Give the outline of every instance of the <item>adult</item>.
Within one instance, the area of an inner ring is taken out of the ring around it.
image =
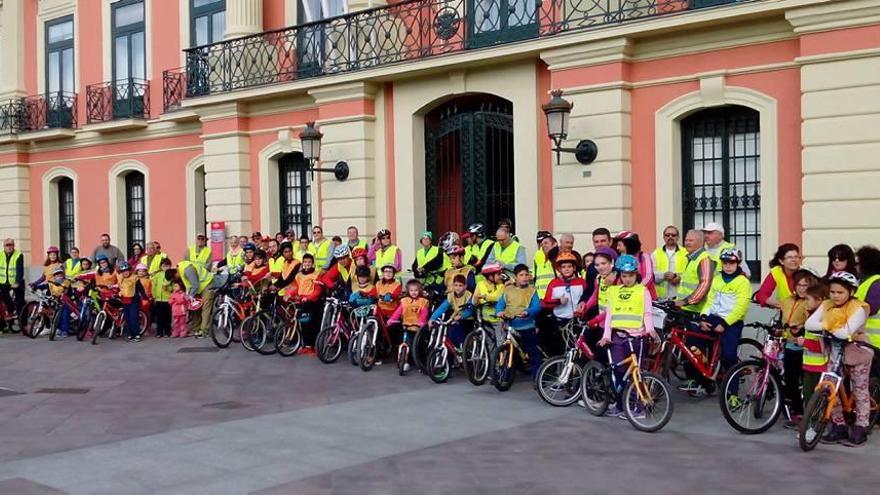
[[[278,259],[282,261],[279,272],[272,272],[272,276],[274,280],[273,285],[279,289],[279,295],[284,296],[287,290],[294,282],[300,263],[293,255],[293,245],[287,241],[283,241],[280,246]]]
[[[296,246],[295,245],[298,239],[296,236],[295,230],[291,228],[286,231],[285,240],[291,243],[292,246]]]
[[[314,266],[314,255],[316,254],[316,250],[314,246],[311,242],[308,236],[304,233],[297,241],[291,241],[293,248],[293,257],[301,263],[306,253],[312,255],[312,263]]]
[[[145,253],[138,262],[146,266],[147,266],[148,273],[151,277],[160,271],[161,271],[161,266],[162,260],[167,259],[167,255],[157,250],[157,244],[154,240],[146,244]]]
[[[325,272],[320,275],[320,282],[331,292],[338,287],[346,296],[350,294],[353,266],[353,262],[350,249],[344,244],[334,248],[330,266]],[[310,345],[307,339],[305,345]]]
[[[277,278],[281,273],[283,269],[285,260],[280,252],[279,243],[274,237],[268,241],[268,246],[266,250],[267,256],[267,263],[271,274],[273,278]],[[292,249],[291,251],[291,257],[292,255]]]
[[[527,261],[524,247],[518,242],[511,237],[509,227],[501,226],[496,231],[496,241],[488,257],[487,262],[496,262],[501,263],[510,280],[513,280],[514,274],[514,269],[519,265],[526,265]]]
[[[540,299],[543,300],[549,285],[556,276],[556,272],[554,268],[554,263],[558,255],[559,250],[557,241],[549,231],[541,230],[536,235],[536,241],[538,245],[538,249],[533,258],[533,270],[535,287]]]
[[[70,248],[68,259],[64,261],[65,278],[72,279],[81,273],[82,270],[80,260],[80,251],[76,246]]]
[[[485,226],[481,223],[473,223],[467,227],[467,232],[470,236],[469,242],[470,246],[466,247],[465,257],[466,263],[471,264],[480,274],[477,278],[481,281],[483,276],[480,272],[487,261],[491,250],[495,242],[487,238]]]
[[[195,245],[189,247],[183,259],[194,263],[198,263],[205,267],[208,267],[211,261],[211,249],[207,245],[207,237],[203,234],[199,233],[196,237]]]
[[[628,254],[634,257],[638,262],[638,272],[640,277],[640,281],[647,289],[653,300],[657,299],[656,289],[654,283],[654,272],[653,263],[651,257],[642,251],[642,244],[637,233],[629,231],[621,231],[617,237],[622,246],[623,250],[622,254]]]
[[[855,254],[852,248],[846,244],[838,244],[829,249],[827,254],[828,258],[828,266],[824,278],[827,279],[834,273],[839,272],[847,272],[857,276],[857,270],[856,265]]]
[[[369,257],[372,261],[374,267],[378,270],[386,266],[395,266],[396,279],[400,280],[400,273],[402,270],[402,257],[400,249],[392,243],[391,236],[391,231],[387,229],[380,229],[376,235],[376,241],[370,246]]]
[[[280,247],[280,244],[286,240],[285,235],[284,233],[279,231],[275,234],[274,238],[275,240],[278,244]]]
[[[721,252],[729,249],[737,250],[736,245],[725,240],[725,229],[719,222],[710,222],[703,227],[703,231],[705,239],[705,248],[714,263],[716,273],[721,271],[720,256]],[[751,272],[744,258],[740,264],[740,268],[747,278],[751,278]]]
[[[131,250],[131,254],[127,261],[132,268],[133,269],[139,263],[141,258],[144,254],[144,247],[139,243],[136,242],[132,244]]]
[[[656,248],[651,256],[654,267],[654,280],[658,299],[676,299],[682,274],[687,263],[687,250],[679,244],[680,233],[678,227],[670,225],[663,229],[663,244]]]
[[[15,313],[7,311],[7,318],[11,320],[20,313],[24,306],[25,297],[24,296],[24,258],[21,252],[15,249],[15,243],[13,239],[7,238],[4,242],[4,249],[2,255],[0,255],[0,292],[2,292],[2,298],[6,308],[15,308]]]
[[[593,252],[597,254],[601,248],[610,248],[612,240],[610,230],[604,227],[600,227],[593,230],[591,234],[591,239],[593,247]],[[585,297],[588,299],[592,294],[595,285],[591,283],[596,277],[598,273],[597,269],[595,265],[595,260],[584,266],[585,275],[585,279],[588,282]]]
[[[705,236],[703,231],[697,230],[691,230],[686,233],[684,246],[688,253],[687,258],[687,263],[682,273],[678,296],[675,300],[675,305],[687,311],[701,314],[707,302],[707,297],[714,277],[715,269],[714,262],[705,248]]]
[[[115,266],[118,261],[125,260],[125,256],[119,248],[111,244],[110,234],[104,233],[100,235],[100,244],[93,251],[92,258],[97,264],[97,255],[104,255],[107,259],[110,265]]]
[[[795,289],[794,275],[801,267],[801,256],[799,247],[791,242],[780,245],[769,263],[770,271],[763,281],[755,297],[756,301],[762,306],[780,309],[784,300],[794,297]]]
[[[312,230],[313,237],[312,244],[314,246],[315,268],[319,271],[326,270],[332,260],[332,254],[333,248],[331,240],[324,237],[322,226],[314,226]]]
[[[873,246],[863,246],[856,253],[861,284],[856,292],[856,298],[868,305],[868,317],[865,327],[865,332],[869,342],[876,347],[880,347],[880,250]]]
[[[575,239],[574,235],[571,233],[564,233],[560,235],[558,247],[558,254],[570,254],[574,256],[577,262],[577,274],[583,274],[584,267],[582,255],[574,249]]]
[[[356,248],[360,247],[367,251],[369,247],[367,241],[363,240],[359,238],[359,232],[356,226],[349,226],[347,229],[347,245],[350,251],[352,251]]]
[[[207,337],[210,325],[214,293],[208,289],[213,281],[213,275],[203,264],[187,260],[179,262],[177,268],[178,276],[182,282],[187,296],[193,299],[200,299],[200,304],[192,306],[189,331],[197,338]]]
[[[448,259],[438,246],[433,245],[433,234],[429,231],[425,231],[421,235],[419,240],[421,247],[416,253],[416,258],[411,267],[416,278],[420,279],[426,287],[436,291],[445,293],[444,290],[443,279],[445,268],[448,264],[445,260]]]
[[[228,243],[227,252],[224,258],[217,263],[217,268],[227,267],[231,271],[241,270],[245,266],[243,243],[242,245],[240,237],[233,235],[228,238]]]

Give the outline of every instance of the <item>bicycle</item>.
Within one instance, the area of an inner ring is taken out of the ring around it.
[[[285,309],[278,304],[278,291],[267,288],[254,296],[255,302],[254,313],[243,320],[241,326],[241,340],[244,347],[250,351],[255,351],[262,355],[269,355],[277,352],[275,342],[276,330],[290,320],[290,316],[286,313]]]
[[[126,327],[125,318],[122,301],[118,298],[118,288],[102,289],[100,297],[102,301],[102,305],[100,310],[95,317],[92,327],[93,331],[92,344],[97,345],[98,339],[102,334],[109,340],[122,336]],[[139,309],[138,319],[139,325],[138,336],[142,336],[146,332],[147,318],[143,311]]]
[[[595,355],[588,345],[586,339],[586,333],[590,328],[579,324],[573,324],[574,318],[565,327],[574,328],[579,328],[580,332],[573,345],[568,346],[564,354],[546,360],[538,370],[535,381],[538,394],[544,401],[553,406],[560,407],[568,406],[578,401],[581,397],[582,389],[581,384],[583,373],[583,366],[594,359]]]
[[[274,343],[275,348],[279,355],[286,357],[295,355],[301,347],[303,343],[303,339],[301,327],[301,313],[299,307],[292,303],[290,306],[282,305],[282,321],[281,325],[275,328]]]
[[[370,371],[376,362],[376,359],[380,349],[389,349],[391,346],[391,339],[388,333],[387,326],[381,314],[376,305],[370,305],[370,314],[364,319],[359,333],[360,337],[358,349],[359,354],[358,359],[360,367],[363,371]],[[377,340],[381,337],[382,340]]]
[[[510,325],[511,318],[504,317],[503,320],[503,326],[506,336],[503,342],[498,345],[492,354],[492,384],[499,391],[506,391],[510,389],[515,381],[516,373],[516,359],[519,358],[520,362],[524,363],[528,361],[528,357],[517,340],[518,334]]]
[[[410,345],[406,336],[409,334],[415,335],[418,330],[414,332],[407,330],[407,327],[401,325],[401,342],[398,347],[397,358],[397,363],[399,376],[405,376],[407,370],[407,366],[411,351]]]
[[[866,342],[849,341],[837,338],[830,334],[823,333],[826,346],[830,348],[828,370],[823,372],[812,396],[805,407],[804,416],[798,428],[798,441],[800,448],[804,451],[813,450],[820,441],[826,427],[831,420],[833,410],[839,401],[845,417],[853,415],[855,410],[855,399],[852,393],[844,384],[846,377],[846,370],[844,362],[844,349],[846,344],[857,345],[880,353],[880,349]],[[868,432],[873,428],[873,421],[877,421],[877,412],[880,407],[875,397],[871,396],[869,417]]]
[[[68,286],[61,294],[58,299],[60,307],[54,313],[50,327],[49,340],[54,341],[61,327],[61,319],[64,313],[63,309],[68,308],[69,330],[79,338],[80,332],[85,336],[84,328],[88,328],[90,321],[90,304],[88,304],[88,294],[83,290],[78,290]]]
[[[612,401],[622,404],[623,414],[633,427],[643,432],[657,432],[665,426],[671,418],[674,407],[668,384],[661,376],[640,369],[641,351],[637,354],[632,343],[639,337],[624,333],[630,351],[629,355],[620,363],[613,363],[610,346],[606,349],[609,365],[608,367],[595,360],[589,362],[584,366],[581,384],[581,392],[587,412],[599,417],[606,412]],[[621,381],[618,383],[614,370],[621,367],[626,369]]]
[[[350,317],[352,320],[352,332],[349,338],[347,352],[350,364],[353,366],[360,366],[361,337],[363,333],[365,320],[372,313],[371,305],[354,308],[350,311]]]
[[[58,306],[57,300],[49,294],[48,287],[31,287],[29,286],[33,299],[26,304],[23,310],[20,318],[24,325],[22,328],[22,333],[32,339],[36,339],[51,327],[51,323],[54,317],[55,308]]]
[[[451,367],[461,365],[461,359],[458,349],[456,349],[448,335],[448,327],[455,322],[450,318],[446,320],[434,320],[430,326],[431,330],[429,342],[429,352],[426,363],[428,376],[436,383],[443,383],[447,381],[450,373]]]
[[[464,371],[469,381],[476,386],[483,385],[488,379],[491,366],[491,355],[497,345],[494,329],[483,319],[483,310],[492,305],[482,304],[475,307],[476,319],[475,329],[466,336],[462,348],[462,358]]]
[[[254,303],[250,293],[239,286],[241,278],[240,273],[232,272],[221,286],[215,290],[214,304],[212,309],[211,330],[211,337],[216,346],[220,348],[226,348],[233,342],[241,342],[241,322],[253,313]]]
[[[760,358],[742,361],[729,370],[720,387],[719,401],[723,416],[730,426],[743,434],[757,434],[765,432],[775,424],[784,408],[784,381],[782,360],[780,356],[784,343],[783,335],[774,326],[755,322],[745,326],[766,331],[768,336]]]
[[[420,328],[413,337],[413,342],[411,347],[411,351],[413,362],[422,372],[427,373],[427,366],[426,364],[429,351],[428,343],[430,339],[430,326],[427,325]],[[426,289],[423,291],[425,296],[430,302],[428,314],[432,314],[441,305],[445,297],[443,292]]]
[[[353,322],[349,304],[341,298],[331,296],[326,298],[320,332],[316,335],[315,348],[316,354],[320,361],[326,364],[332,363],[338,360],[356,328]]]

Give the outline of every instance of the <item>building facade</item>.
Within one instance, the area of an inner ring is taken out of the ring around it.
[[[396,4],[358,0],[6,0],[0,7],[0,200],[3,209],[0,236],[16,238],[31,264],[38,264],[47,245],[81,245],[88,253],[104,231],[121,247],[157,238],[174,257],[211,221],[223,221],[235,235],[293,229],[300,233],[319,223],[329,235],[357,225],[365,237],[387,226],[407,253],[413,253],[419,232],[457,230],[470,221],[494,222],[509,216],[525,241],[538,229],[575,233],[578,247],[587,251],[592,228],[635,229],[650,248],[666,224],[690,227],[720,220],[754,266],[764,265],[780,242],[796,242],[817,269],[832,243],[875,243],[880,227],[880,6],[875,0],[408,0]],[[598,159],[586,167],[564,152],[557,165],[541,107],[556,88],[573,104],[567,146],[589,138],[598,145]],[[323,133],[321,159],[324,168],[345,160],[351,170],[347,181],[309,172],[298,134],[312,120]]]

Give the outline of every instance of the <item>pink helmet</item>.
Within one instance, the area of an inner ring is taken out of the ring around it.
[[[142,270],[144,271],[148,271],[148,267],[144,264],[142,263],[140,263],[136,265],[135,269],[136,271],[140,271]]]
[[[500,263],[496,262],[489,262],[484,265],[481,271],[482,275],[489,275],[502,272],[503,267]]]
[[[56,246],[49,246],[46,251],[48,253],[54,253],[58,254],[60,251],[58,247]]]

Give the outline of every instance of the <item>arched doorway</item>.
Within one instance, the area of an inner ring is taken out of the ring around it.
[[[292,230],[298,235],[310,233],[312,221],[311,180],[308,164],[300,152],[283,154],[278,160],[278,181],[280,205],[280,232],[286,232]]]
[[[492,230],[503,217],[514,221],[514,169],[512,103],[507,100],[487,94],[463,96],[447,102],[427,114],[425,118],[426,182],[426,217],[428,229],[438,234],[447,231],[461,231],[463,226],[480,221]]]

